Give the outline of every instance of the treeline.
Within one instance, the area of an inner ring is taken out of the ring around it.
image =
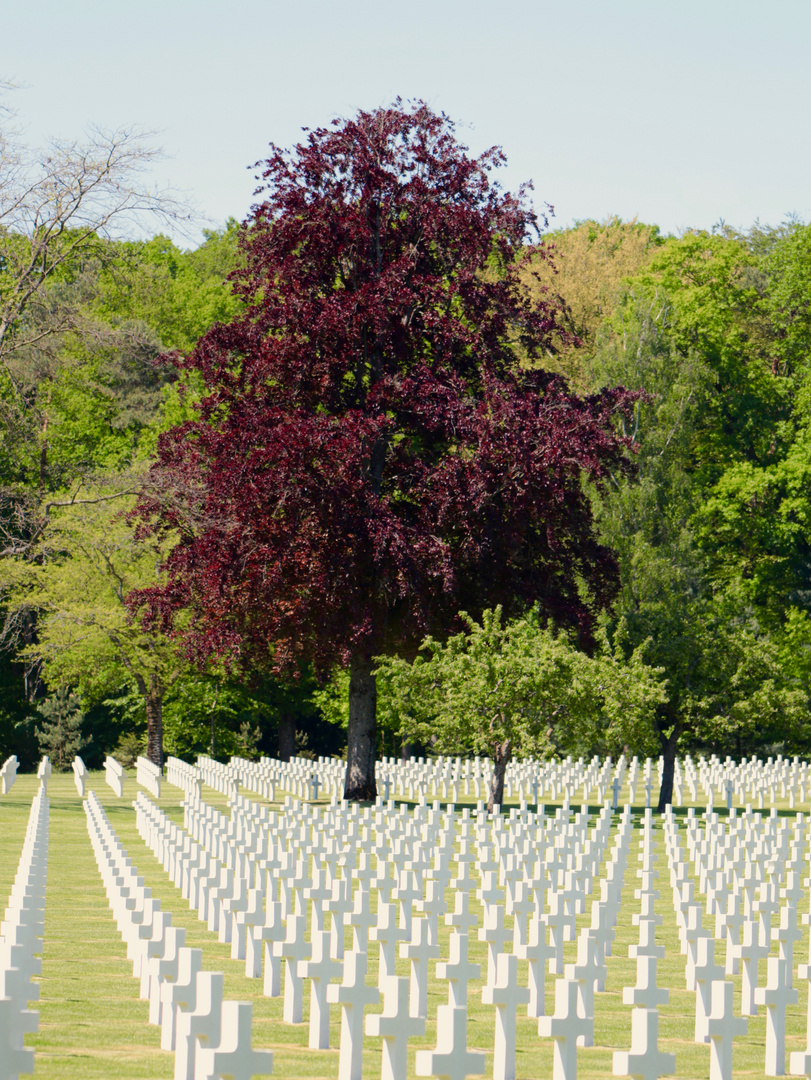
[[[811,228],[795,220],[773,229],[756,225],[744,234],[725,227],[666,238],[647,225],[612,221],[601,224],[586,222],[555,237],[557,275],[542,266],[540,281],[565,297],[568,320],[583,347],[562,349],[555,362],[573,383],[587,391],[616,382],[646,390],[635,420],[638,476],[635,483],[620,483],[595,500],[603,537],[618,552],[624,589],[607,628],[612,637],[621,632],[630,648],[649,640],[647,659],[664,670],[668,699],[656,708],[662,748],[701,746],[732,755],[808,752],[811,631],[809,624],[811,469]]]
[[[637,475],[591,493],[603,540],[617,553],[624,587],[600,635],[605,663],[595,666],[591,696],[607,709],[597,683],[638,670],[644,655],[648,691],[636,725],[622,722],[620,702],[604,723],[549,723],[545,747],[565,753],[708,748],[722,754],[806,753],[809,748],[811,554],[808,529],[811,512],[811,228],[797,221],[741,233],[727,228],[663,238],[652,225],[586,222],[549,236],[526,269],[526,287],[556,299],[565,333],[544,362],[584,396],[615,385],[644,390],[632,424]],[[239,302],[226,278],[239,259],[237,225],[232,221],[193,251],[182,251],[163,235],[141,243],[91,237],[36,287],[0,347],[0,468],[4,652],[0,656],[0,760],[13,753],[30,766],[44,747],[79,748],[90,766],[112,749],[125,756],[146,750],[146,731],[161,732],[165,754],[340,753],[346,719],[346,674],[319,690],[307,669],[296,682],[209,664],[201,669],[170,637],[133,619],[125,603],[128,592],[160,580],[163,549],[128,519],[162,431],[193,416],[201,385],[165,357],[186,353],[213,323],[231,320]],[[397,753],[404,740],[447,751],[452,743],[424,717],[404,724],[402,672],[395,666],[380,687],[380,752]],[[28,241],[9,229],[0,236],[0,295],[7,295],[20,276],[15,251]]]
[[[311,700],[312,680],[285,687],[268,678],[234,679],[223,668],[196,669],[168,637],[142,631],[125,608],[126,593],[158,576],[161,551],[139,539],[127,518],[163,429],[184,420],[197,389],[164,358],[187,351],[212,323],[228,319],[237,305],[226,279],[235,264],[237,225],[231,221],[192,251],[182,251],[162,234],[146,242],[119,242],[95,236],[80,245],[34,291],[4,341],[0,394],[0,517],[2,530],[3,650],[0,654],[0,759],[14,753],[29,768],[44,751],[54,759],[80,751],[89,766],[98,766],[113,749],[125,760],[146,751],[147,715],[159,716],[165,754],[277,752],[280,737],[286,754],[318,744],[330,753],[341,745]],[[0,294],[8,295],[19,280],[21,260],[12,257],[30,241],[7,231],[1,235]],[[59,242],[64,246],[77,238],[67,230]],[[47,253],[56,262],[59,250]]]

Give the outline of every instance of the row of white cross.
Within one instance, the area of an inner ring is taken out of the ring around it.
[[[41,973],[41,941],[43,934],[48,845],[49,802],[44,786],[40,785],[39,791],[33,800],[17,872],[0,929],[0,1080],[17,1080],[18,1075],[34,1073],[34,1051],[24,1047],[24,1035],[38,1029],[38,1012],[28,1009],[28,1003],[39,997],[39,983],[32,983],[32,977]]]
[[[468,936],[474,919],[469,909],[471,854],[461,839],[459,874],[448,883],[450,856],[430,827],[421,829],[431,848],[439,847],[435,866],[428,869],[428,894],[417,900],[409,877],[420,871],[403,869],[397,886],[379,848],[376,875],[362,853],[355,861],[353,850],[322,843],[312,878],[308,869],[317,837],[309,836],[307,864],[288,850],[275,852],[246,824],[253,816],[267,825],[267,814],[243,799],[230,822],[212,807],[187,805],[187,824],[217,855],[209,854],[141,795],[137,801],[140,831],[211,930],[218,929],[221,941],[231,940],[233,957],[246,956],[246,974],[257,975],[257,943],[265,945],[265,989],[270,996],[281,993],[280,960],[285,962],[285,1021],[301,1022],[302,982],[310,979],[310,1046],[319,1049],[328,1046],[327,1004],[331,1001],[342,1004],[341,1069],[343,1077],[359,1077],[364,1005],[373,1003],[379,991],[365,985],[369,941],[379,944],[378,989],[383,991],[384,1013],[366,1016],[366,1033],[383,1038],[383,1075],[404,1078],[407,1037],[423,1033],[427,992],[427,961],[438,956],[437,919],[444,911],[445,886],[456,886],[455,910],[445,916],[452,928],[448,960],[437,964],[437,976],[448,981],[448,1003],[437,1016],[437,1049],[417,1052],[417,1075],[460,1077],[484,1070],[483,1056],[467,1051],[468,986],[480,972],[468,959]],[[577,962],[563,967],[563,941],[571,938],[585,892],[554,849],[547,851],[552,872],[563,874],[561,890],[552,893],[549,913],[531,897],[525,876],[507,875],[504,883],[514,924],[512,935],[504,928],[497,869],[486,870],[478,895],[484,906],[483,925],[477,936],[488,945],[488,973],[481,997],[496,1008],[495,1078],[514,1077],[516,1008],[526,1003],[529,1016],[539,1016],[560,1048],[566,1043],[566,1029],[576,1024],[585,1042],[593,1042],[593,989],[589,990],[589,974],[609,948],[618,911],[631,818],[625,812],[603,883],[603,900],[593,906],[593,928],[580,935]],[[582,998],[582,1024],[576,1012],[544,1018],[544,969],[565,973],[557,997],[570,981]],[[558,815],[547,837],[581,850],[582,820],[568,823]],[[411,979],[393,977],[394,947],[401,940],[401,956],[411,961]],[[301,815],[292,807],[279,824],[279,833],[295,839]],[[529,986],[519,988],[516,976],[517,959],[528,960]],[[610,821],[606,810],[594,830],[595,851]],[[342,924],[353,928],[353,948],[342,954]],[[379,891],[377,917],[369,908],[370,889]],[[552,883],[541,874],[532,876],[542,891]],[[347,886],[356,877],[359,887],[349,901]],[[338,862],[350,870],[350,877],[337,877]],[[265,920],[258,895],[267,889]],[[307,942],[307,906],[311,911],[311,936]],[[344,831],[352,833],[352,813],[348,813]],[[513,954],[500,950],[512,936]],[[332,932],[323,926],[327,915],[333,915]],[[503,848],[510,847],[510,834],[504,830]],[[424,918],[411,918],[413,905]],[[341,984],[328,982],[342,974]]]
[[[9,793],[16,779],[18,766],[18,761],[15,755],[11,755],[0,768],[0,794],[5,795]]]
[[[484,1071],[484,1056],[466,1049],[468,985],[479,976],[479,967],[468,960],[468,934],[476,921],[467,904],[472,889],[473,819],[462,817],[460,851],[455,853],[455,816],[428,811],[419,826],[422,853],[436,851],[433,868],[401,843],[415,821],[390,809],[363,817],[343,807],[340,831],[350,842],[337,844],[306,807],[291,807],[272,824],[266,811],[241,798],[230,821],[208,804],[186,804],[187,833],[140,795],[137,803],[139,829],[191,904],[224,941],[231,940],[233,957],[246,957],[246,974],[259,975],[258,949],[264,947],[265,993],[279,995],[284,960],[285,1021],[302,1021],[303,981],[310,979],[310,1047],[329,1046],[328,1005],[342,1005],[340,1074],[348,1080],[359,1078],[364,1009],[383,994],[384,1012],[366,1017],[366,1033],[383,1038],[383,1077],[404,1079],[407,1038],[423,1033],[426,1014],[428,959],[439,957],[438,920],[441,913],[452,928],[448,959],[437,964],[437,976],[448,982],[448,1003],[437,1016],[438,1044],[433,1051],[417,1051],[417,1075],[460,1077]],[[605,810],[588,840],[584,814],[569,822],[562,816],[540,826],[546,839],[560,844],[547,850],[545,864],[556,879],[547,912],[530,887],[530,882],[543,893],[551,884],[537,858],[523,874],[521,824],[536,841],[539,821],[514,822],[514,831],[492,825],[496,862],[482,874],[478,896],[484,906],[479,938],[488,944],[488,973],[481,1000],[495,1007],[494,1077],[504,1080],[515,1075],[516,1010],[522,1003],[530,1016],[543,1017],[545,967],[563,973],[584,998],[584,1039],[593,1041],[593,990],[589,993],[588,974],[597,957],[609,951],[618,909],[631,825],[630,812],[624,815],[592,918],[593,928],[580,936],[576,964],[563,966],[563,941],[573,937],[575,922],[608,837],[611,816]],[[369,942],[378,943],[378,989],[365,985]],[[399,940],[401,956],[410,960],[411,978],[394,977],[394,955]],[[547,1031],[562,1047],[566,1037],[559,1023],[578,1023],[574,1014],[554,1018],[554,1030]],[[392,879],[386,839],[398,850],[399,877]],[[528,960],[528,986],[517,985],[517,960]],[[504,882],[507,904],[496,880],[502,855],[508,868]],[[382,845],[361,834],[373,824],[386,837]],[[445,913],[445,888],[455,888],[454,911]],[[343,926],[353,929],[352,949],[343,953]],[[514,919],[512,934],[503,926],[505,909]],[[452,858],[460,862],[456,877],[449,879]],[[378,890],[377,913],[370,903],[372,891]],[[420,875],[426,877],[426,890],[417,887]],[[358,830],[363,851],[351,839]],[[510,937],[514,952],[501,951]],[[397,837],[399,818],[405,835]]]
[[[311,979],[310,1046],[325,1046],[324,1002],[361,993],[356,968],[364,966],[370,941],[379,945],[378,986],[387,1002],[384,1015],[425,1019],[425,972],[429,958],[438,956],[437,919],[444,912],[445,887],[455,890],[454,910],[444,915],[452,929],[448,960],[437,965],[437,976],[449,980],[449,1007],[465,1009],[468,983],[477,976],[467,957],[467,939],[475,921],[466,902],[476,883],[469,875],[477,861],[483,914],[478,936],[489,945],[484,1000],[497,1006],[496,1076],[510,1076],[515,1008],[525,999],[531,1016],[543,1014],[543,971],[564,975],[556,988],[556,1015],[541,1019],[541,1031],[556,1040],[559,1076],[573,1076],[571,1039],[566,1057],[566,1030],[576,1028],[585,1043],[593,1020],[593,989],[602,989],[601,957],[609,954],[621,886],[630,820],[627,808],[592,911],[592,925],[580,933],[577,963],[562,968],[562,942],[572,939],[576,914],[582,911],[607,840],[607,810],[587,839],[582,814],[571,821],[561,812],[550,822],[528,812],[488,822],[454,814],[420,806],[412,816],[390,807],[366,811],[334,805],[323,812],[289,802],[280,816],[241,797],[233,802],[231,819],[199,800],[186,800],[186,833],[141,796],[138,825],[192,905],[239,957],[245,956],[247,975],[260,975],[259,955],[263,951],[266,994],[279,994],[284,960],[285,1020],[300,1022],[303,980]],[[683,833],[720,940],[726,941],[731,975],[740,960],[746,1010],[754,1014],[758,1002],[767,1008],[766,1075],[779,1075],[792,967],[792,944],[796,940],[800,869],[807,848],[802,814],[793,821],[751,814],[730,817],[726,830],[711,811],[702,826],[691,812]],[[732,1015],[732,984],[714,963],[714,943],[696,899],[675,817],[665,816],[665,837],[677,918],[687,963],[686,986],[696,992],[696,1039],[712,1044],[713,1077],[731,1076],[731,1041],[746,1022]],[[637,986],[627,989],[626,1001],[644,1009],[657,1008],[655,927],[662,919],[654,913],[653,835],[648,817],[643,835],[638,944],[629,950],[638,963]],[[635,1015],[630,1055],[614,1061],[621,1074],[652,1076],[651,1068],[665,1072],[656,1044],[656,1017]],[[409,994],[389,983],[397,941],[402,956],[412,961]],[[516,959],[528,959],[529,985],[521,989],[514,978]],[[767,957],[774,940],[780,955],[769,958],[766,985],[758,985],[758,961]],[[504,913],[514,916],[513,953],[505,953]],[[791,1071],[804,1076],[811,1052],[792,1055]],[[343,925],[353,928],[353,958],[343,955]],[[777,927],[769,925],[780,891],[786,901]],[[439,1030],[447,1036],[462,1020],[443,1015]],[[367,900],[372,889],[379,893],[376,916]],[[457,1039],[455,1048],[465,1061],[466,1046]],[[459,868],[452,879],[449,865],[455,858]]]
[[[602,804],[610,794],[616,810],[623,785],[628,784],[628,802],[635,804],[638,786],[648,808],[663,771],[663,758],[627,761],[623,755],[616,763],[595,757],[587,764],[581,759],[512,762],[508,767],[505,788],[506,797],[536,804],[546,798],[572,800],[578,791]],[[325,757],[317,761],[294,757],[288,763],[265,757],[256,763],[235,756],[227,765],[201,755],[194,766],[171,757],[167,761],[167,781],[199,795],[203,783],[232,798],[241,785],[273,802],[277,787],[303,798],[342,798],[345,764]],[[773,805],[778,797],[788,799],[790,809],[805,802],[811,791],[811,764],[794,759],[726,761],[687,757],[676,761],[673,786],[673,804],[682,806],[687,795],[696,803],[701,789],[711,805],[716,799],[730,807],[750,800],[762,809],[767,801]],[[455,802],[463,797],[488,798],[493,764],[485,759],[438,758],[403,761],[383,757],[377,764],[377,782],[385,802],[396,795],[418,801],[434,797]],[[159,798],[161,771],[142,757],[136,764],[138,782]],[[105,760],[109,783],[120,797],[123,793],[121,766],[109,757]],[[6,791],[13,781],[16,759],[10,759],[0,772],[0,790]]]
[[[745,759],[739,763],[714,757],[693,759],[688,756],[675,762],[673,802],[681,806],[688,791],[692,802],[698,801],[700,788],[709,801],[745,804],[750,799],[763,809],[765,799],[773,804],[778,797],[788,798],[790,807],[804,803],[811,790],[811,764],[796,759]],[[302,798],[342,796],[345,765],[335,760],[294,758],[287,763],[264,757],[258,764],[235,756],[227,766],[201,755],[195,767],[172,757],[167,760],[167,781],[186,790],[198,790],[203,782],[231,797],[240,784],[273,802],[275,785]],[[616,763],[595,757],[587,765],[583,759],[513,762],[508,766],[505,787],[507,796],[536,804],[548,795],[551,799],[572,798],[578,790],[602,803],[610,792],[618,792],[627,782],[630,802],[634,804],[640,783],[649,806],[654,783],[661,779],[663,760],[627,761],[623,755]],[[456,801],[463,795],[486,799],[492,775],[492,763],[485,759],[436,758],[405,761],[384,757],[377,763],[378,783],[385,801],[396,795],[413,799],[436,797]],[[137,759],[138,782],[158,798],[161,771],[144,758]],[[0,794],[8,794],[16,778],[18,762],[13,754],[0,768]],[[105,760],[108,781],[120,798],[123,794],[123,768],[109,755]]]
[[[161,768],[153,763],[143,756],[139,756],[136,761],[136,777],[138,784],[144,787],[156,798],[160,798],[161,792],[162,772]]]
[[[303,1020],[303,985],[310,980],[310,1046],[329,1045],[329,1004],[341,1006],[341,1080],[358,1080],[363,1032],[383,1039],[384,1071],[389,1080],[404,1078],[407,1042],[425,1030],[429,962],[437,959],[437,977],[448,982],[448,1004],[440,1009],[436,1049],[417,1051],[418,1074],[458,1077],[482,1072],[484,1057],[467,1048],[467,998],[480,973],[468,957],[469,936],[477,931],[488,952],[482,999],[495,1009],[494,1075],[503,1080],[514,1075],[516,1010],[524,1004],[544,1035],[554,1040],[557,1077],[569,1080],[577,1073],[577,1045],[593,1040],[594,994],[603,989],[631,839],[630,810],[623,812],[610,854],[611,816],[607,807],[594,819],[562,807],[553,818],[524,808],[492,817],[420,805],[412,811],[392,803],[365,809],[336,802],[323,810],[289,800],[279,814],[233,792],[230,818],[202,801],[193,782],[186,789],[184,830],[172,822],[141,793],[137,804],[139,829],[191,904],[255,977],[264,974],[266,994],[285,994],[285,1020]],[[794,943],[800,938],[798,902],[807,896],[808,842],[803,814],[791,819],[747,813],[721,819],[710,810],[700,819],[691,810],[682,828],[670,812],[664,818],[664,840],[676,917],[686,962],[686,987],[696,993],[696,1041],[710,1042],[712,1078],[731,1077],[731,1046],[746,1022],[732,1013],[732,977],[740,975],[744,1015],[755,1015],[759,1004],[767,1009],[766,1075],[781,1075],[785,1056],[785,1009],[798,1000],[792,984]],[[633,1005],[631,1049],[615,1054],[615,1073],[649,1078],[667,1074],[671,1061],[658,1051],[658,1009],[662,992],[656,985],[657,942],[655,833],[649,816],[641,833],[638,943],[628,951],[637,959],[637,986],[626,988],[625,1003]],[[174,1017],[197,1008],[199,950],[186,950],[154,901],[138,931],[147,941],[145,995],[165,1037],[176,1042]],[[600,898],[591,904],[591,924],[579,933],[575,963],[563,964],[563,942],[574,940],[575,923],[599,877]],[[203,1027],[218,1009],[216,978],[200,985]],[[230,1027],[232,1052],[250,1045],[250,1017]],[[808,1050],[790,1055],[790,1071],[799,1076],[811,1073],[811,1029]],[[544,1016],[544,972],[557,975],[554,1016]],[[378,950],[377,988],[365,982],[370,946]],[[397,948],[412,970],[405,980],[393,975]],[[439,920],[452,928],[445,959],[440,957]],[[715,939],[726,944],[726,968],[714,964]],[[518,985],[517,961],[527,960],[525,985]],[[480,920],[469,909],[474,892],[483,906]],[[383,993],[384,1012],[363,1016]],[[166,1015],[163,999],[185,994]],[[344,950],[344,927],[352,929],[352,948]],[[809,980],[811,957],[796,973]],[[759,981],[759,964],[768,960],[765,984]],[[192,1047],[213,1048],[190,1034]],[[43,798],[49,766],[42,762]],[[155,981],[150,963],[163,972]]]
[[[135,870],[111,827],[94,792],[84,802],[91,841],[113,913],[133,965],[133,977],[140,979],[140,995],[150,1003],[149,1020],[162,1025],[162,1046],[175,1052],[175,1080],[219,1080],[226,1076],[234,1080],[249,1080],[252,1076],[272,1073],[272,1053],[251,1048],[252,1003],[223,1000],[223,973],[201,971],[202,951],[185,947],[185,930],[171,926],[171,913],[164,912]]]
[[[505,797],[536,805],[545,799],[573,801],[577,792],[601,804],[611,795],[616,809],[621,791],[627,784],[627,801],[634,805],[639,794],[649,807],[663,775],[664,759],[626,760],[623,755],[615,764],[611,759],[531,761],[514,762],[509,764],[505,781]],[[795,759],[724,761],[686,757],[676,761],[673,785],[673,804],[681,807],[688,797],[696,803],[702,790],[708,802],[743,806],[750,801],[760,809],[780,798],[787,799],[790,807],[805,803],[811,792],[811,765]],[[206,784],[231,797],[241,785],[272,801],[276,787],[302,798],[342,798],[345,764],[336,760],[293,758],[287,763],[266,757],[255,763],[234,757],[227,765],[199,756],[196,773]],[[493,764],[485,759],[420,759],[403,762],[388,757],[377,762],[377,784],[384,801],[397,796],[414,800],[434,798],[456,802],[463,797],[488,798]]]

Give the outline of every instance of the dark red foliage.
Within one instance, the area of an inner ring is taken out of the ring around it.
[[[233,278],[246,313],[207,332],[183,364],[201,373],[208,390],[197,419],[163,434],[140,516],[151,528],[176,527],[182,537],[167,561],[168,585],[139,592],[132,602],[167,627],[180,607],[192,613],[185,635],[191,655],[226,654],[291,672],[304,660],[323,670],[333,663],[392,651],[410,654],[426,632],[448,633],[461,608],[474,615],[499,602],[513,613],[537,600],[548,616],[590,635],[596,611],[614,596],[619,579],[613,554],[597,542],[584,482],[627,470],[626,442],[614,433],[615,415],[627,412],[636,396],[620,389],[582,399],[569,394],[563,382],[538,368],[556,331],[552,307],[529,300],[518,273],[536,222],[523,190],[517,197],[502,193],[489,174],[503,159],[496,149],[473,161],[455,139],[452,123],[420,103],[411,108],[399,103],[314,132],[289,155],[274,149],[263,171],[263,197],[243,231],[244,267]]]

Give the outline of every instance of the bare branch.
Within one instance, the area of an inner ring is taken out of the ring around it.
[[[54,140],[39,153],[23,144],[17,131],[0,122],[0,361],[4,364],[17,393],[22,396],[22,389],[8,370],[7,354],[69,328],[70,312],[33,330],[25,325],[26,311],[59,271],[74,263],[82,252],[101,242],[133,235],[145,230],[198,221],[199,216],[176,191],[149,186],[148,171],[163,154],[151,142],[155,134],[128,127],[115,130],[91,129],[87,140]]]

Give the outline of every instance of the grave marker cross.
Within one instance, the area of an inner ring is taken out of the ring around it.
[[[407,1080],[407,1044],[410,1037],[425,1034],[425,1019],[409,1015],[409,979],[390,975],[381,980],[384,1002],[383,1013],[366,1015],[366,1034],[383,1040],[381,1080]]]
[[[467,1050],[467,1009],[449,1004],[437,1007],[437,1044],[435,1050],[418,1050],[416,1054],[415,1071],[417,1076],[437,1077],[441,1080],[465,1080],[465,1077],[484,1074],[486,1058],[485,1054]]]
[[[515,1080],[516,1036],[516,1011],[518,1005],[529,1003],[530,990],[518,986],[517,973],[518,956],[511,954],[500,953],[497,958],[494,984],[484,986],[482,990],[482,1003],[496,1006],[496,1019],[493,1074],[493,1080]]]
[[[410,960],[410,1007],[409,1016],[427,1019],[428,960],[440,956],[439,944],[433,944],[431,938],[429,920],[423,917],[412,920],[411,942],[400,944],[400,954],[401,958]]]
[[[469,982],[480,977],[481,970],[480,965],[470,963],[468,956],[468,935],[452,932],[449,942],[449,961],[436,963],[436,978],[448,980],[449,986],[449,994],[448,1005],[467,1009],[467,991]]]
[[[717,981],[712,984],[712,1009],[707,1024],[707,1033],[711,1043],[710,1072],[709,1080],[732,1080],[732,1056],[733,1040],[736,1035],[745,1035],[748,1027],[747,1020],[733,1016],[733,983],[728,981]]]
[[[312,957],[298,962],[298,974],[300,978],[309,978],[311,984],[308,1047],[312,1049],[325,1049],[329,1047],[329,1009],[326,996],[327,987],[331,978],[338,975],[343,969],[340,961],[332,958],[330,954],[330,931],[321,930],[312,932]]]
[[[541,1016],[538,1020],[538,1032],[540,1037],[551,1037],[554,1041],[553,1080],[576,1080],[577,1070],[577,1046],[580,1039],[593,1036],[593,1020],[579,1014],[579,989],[577,981],[569,979],[557,979],[555,986],[555,1013],[551,1016]]]
[[[788,986],[786,962],[778,957],[769,957],[767,968],[767,986],[755,988],[755,1003],[767,1006],[765,1070],[765,1076],[777,1076],[785,1074],[785,1026],[787,1005],[796,1004],[798,1000],[798,991]]]
[[[339,1059],[338,1080],[361,1080],[364,1019],[364,1009],[369,1005],[376,1005],[380,998],[379,990],[366,985],[367,955],[365,951],[352,950],[345,953],[343,963],[343,981],[339,984],[330,984],[327,988],[327,999],[329,1003],[340,1004],[342,1009]]]
[[[658,1009],[633,1008],[631,1016],[632,1034],[630,1051],[615,1051],[613,1055],[613,1075],[632,1077],[638,1080],[655,1080],[664,1075],[672,1075],[675,1071],[675,1055],[660,1051],[658,1047]]]
[[[224,1001],[222,1005],[221,1036],[217,1047],[201,1047],[197,1053],[197,1075],[207,1077],[226,1077],[230,1080],[250,1080],[255,1076],[267,1076],[272,1073],[273,1053],[266,1050],[254,1050],[251,1045],[252,1031],[252,1003],[241,1001]]]

